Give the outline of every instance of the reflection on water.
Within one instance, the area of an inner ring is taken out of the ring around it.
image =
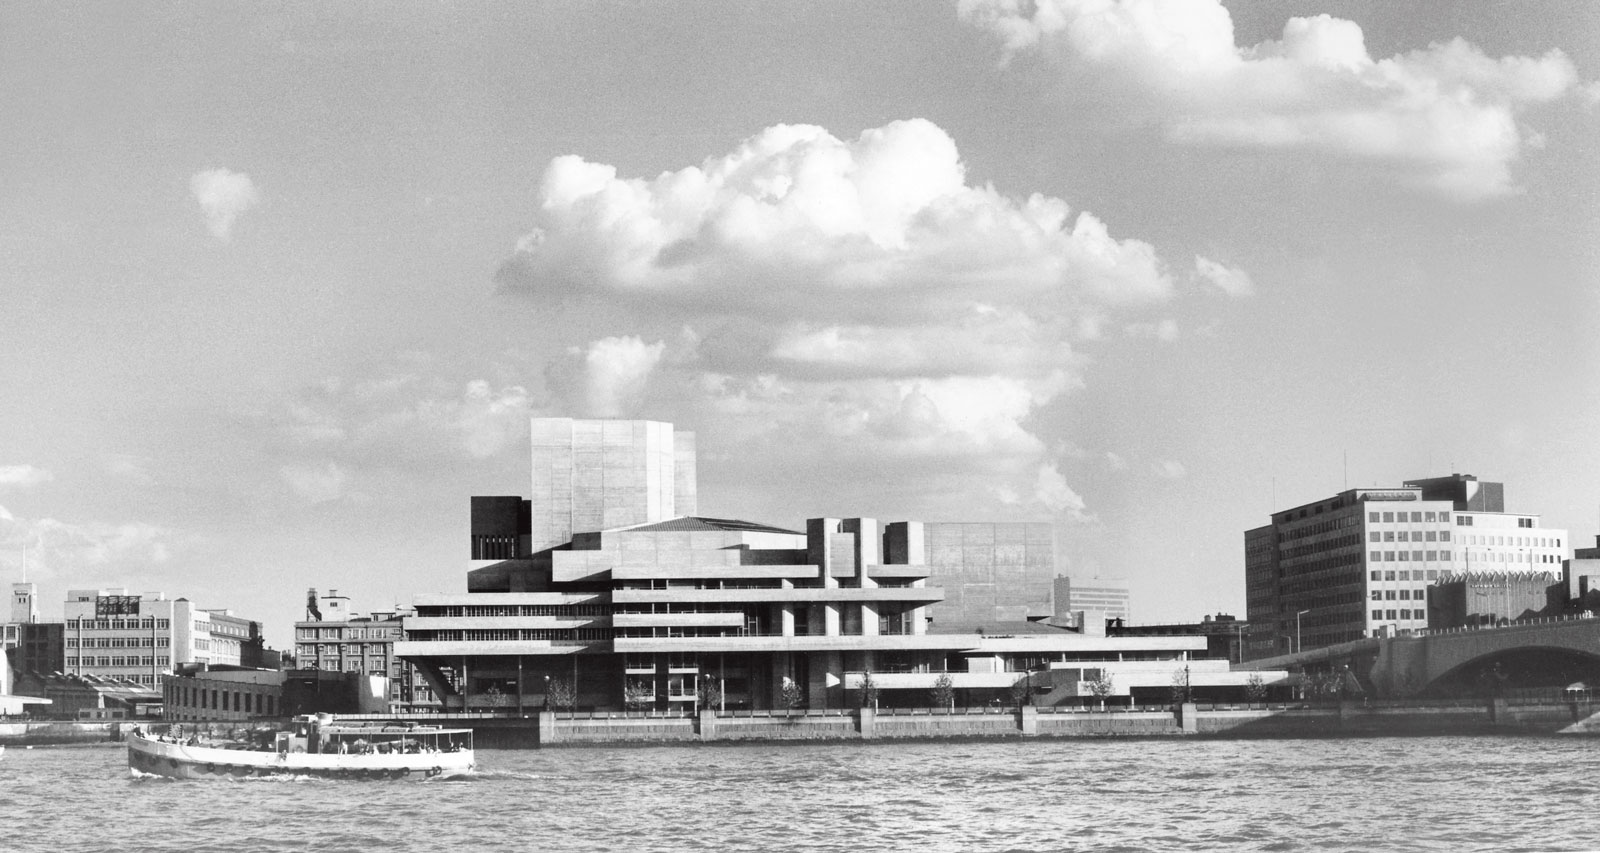
[[[416,851],[518,849],[549,851],[988,850],[1594,850],[1600,800],[1593,782],[1600,742],[1589,739],[1484,737],[1359,740],[1056,740],[548,750],[539,752],[479,751],[481,773],[468,781],[348,782],[293,778],[187,781],[131,778],[120,747],[9,749],[0,765],[0,806],[14,829],[1,833],[0,849],[22,851]]]

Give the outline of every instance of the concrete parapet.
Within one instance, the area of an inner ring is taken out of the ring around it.
[[[1017,725],[1022,735],[1033,736],[1039,734],[1038,717],[1038,707],[1031,705],[1023,705],[1017,710]]]

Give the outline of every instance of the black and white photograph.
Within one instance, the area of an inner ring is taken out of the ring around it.
[[[1600,3],[1593,0],[337,0],[3,0],[0,9],[0,580],[10,593],[0,637],[0,850],[18,853],[769,851],[1600,851],[1600,436]]]

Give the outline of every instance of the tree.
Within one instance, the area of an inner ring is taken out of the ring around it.
[[[1192,691],[1188,668],[1186,668],[1174,672],[1172,677],[1171,692],[1173,704],[1181,705],[1192,700]]]
[[[780,691],[781,701],[786,709],[791,709],[799,706],[805,697],[799,685],[792,678],[784,677]]]
[[[1248,699],[1252,703],[1264,701],[1268,693],[1268,688],[1262,675],[1253,672],[1248,678],[1245,685],[1245,692]]]
[[[861,707],[876,709],[878,701],[880,688],[872,676],[871,672],[864,672],[860,692]]]
[[[554,709],[564,708],[570,710],[575,706],[577,692],[574,684],[570,680],[557,678],[549,681],[549,704]]]
[[[939,674],[930,691],[930,695],[933,703],[936,707],[943,707],[953,711],[955,692],[953,679],[948,672]]]
[[[645,710],[655,705],[655,690],[653,685],[645,682],[635,681],[630,681],[625,685],[624,694],[624,702],[629,710]]]
[[[1114,691],[1114,685],[1111,673],[1107,670],[1100,670],[1097,676],[1087,681],[1090,692],[1099,699],[1101,711],[1105,711],[1106,700]]]
[[[1019,708],[1029,703],[1031,691],[1031,673],[1025,673],[1010,685],[1010,695],[1013,705]]]
[[[720,679],[708,677],[702,677],[697,688],[697,696],[701,710],[716,710],[721,706],[723,699],[723,690],[721,686]]]

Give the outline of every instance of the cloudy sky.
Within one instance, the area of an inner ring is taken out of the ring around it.
[[[529,415],[653,418],[699,432],[702,513],[796,526],[809,516],[1056,521],[1062,572],[1129,579],[1141,623],[1243,610],[1242,534],[1274,509],[1355,487],[1461,470],[1508,483],[1508,502],[1590,542],[1600,510],[1600,8],[1587,0],[1431,3],[1182,0],[965,0],[959,3],[584,3],[8,5],[0,36],[0,571],[18,581],[24,548],[51,618],[69,587],[157,589],[268,621],[271,640],[285,646],[307,587],[338,588],[366,610],[464,586],[469,494],[526,494]]]

